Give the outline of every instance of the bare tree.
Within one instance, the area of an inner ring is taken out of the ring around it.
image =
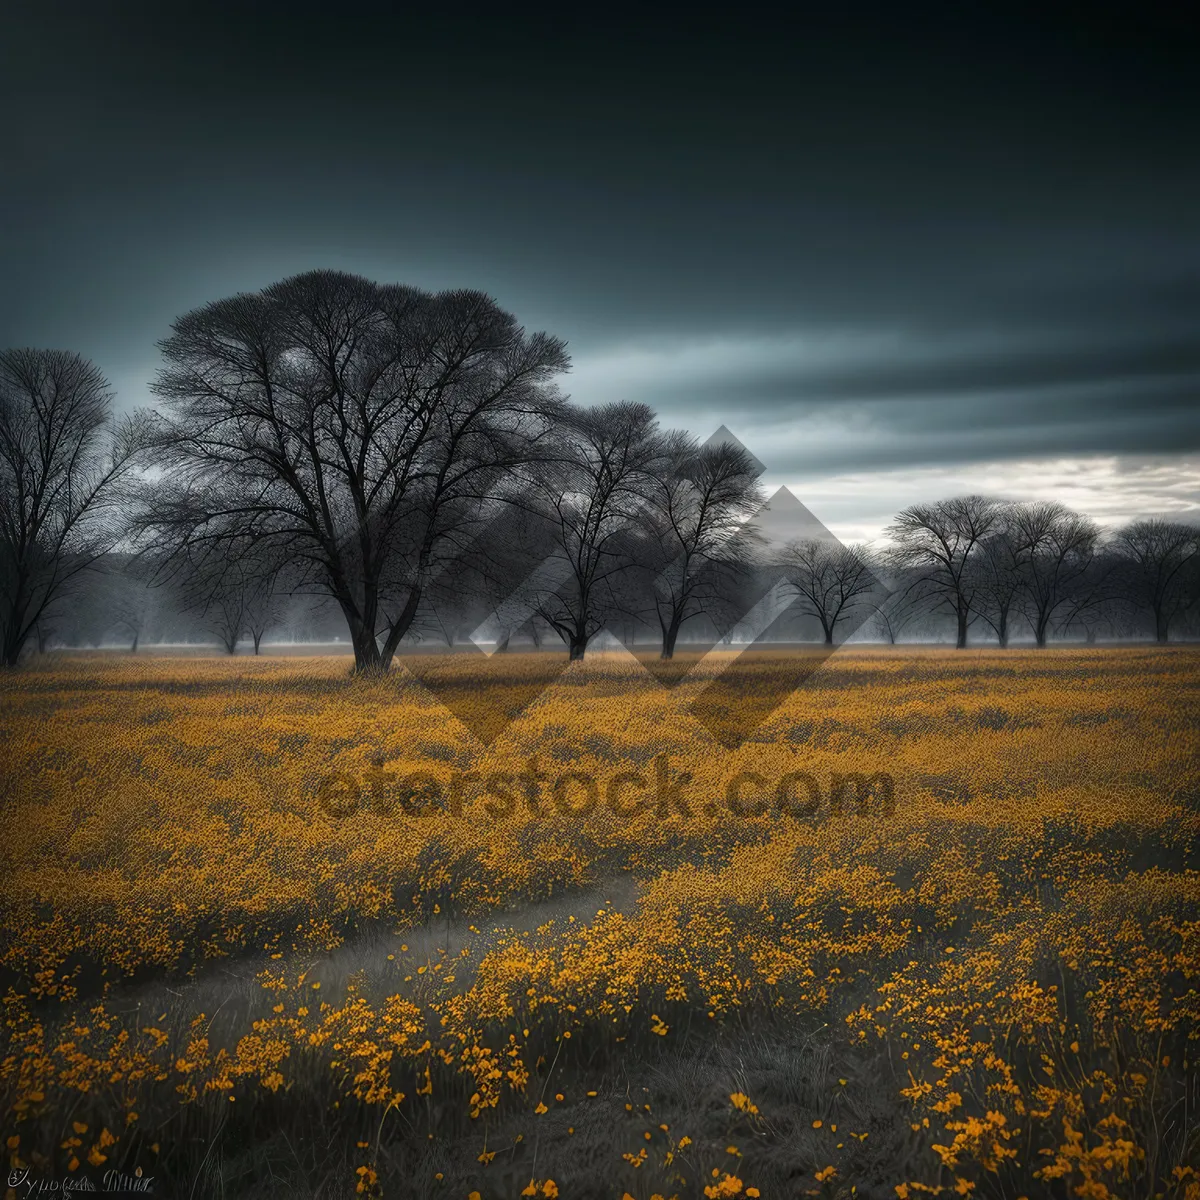
[[[552,530],[527,490],[512,494],[490,522],[477,531],[473,540],[444,554],[426,588],[417,623],[422,633],[429,631],[451,649],[463,634],[470,635],[494,622],[495,652],[506,652],[513,636],[527,629],[537,637],[531,609],[522,595],[522,585],[545,557],[552,540]],[[503,608],[505,622],[492,621]]]
[[[919,614],[919,599],[907,592],[906,586],[900,581],[893,579],[884,583],[888,590],[884,594],[873,594],[870,599],[873,625],[890,645],[895,645],[899,637],[915,620]]]
[[[1100,628],[1107,628],[1111,634],[1119,623],[1118,609],[1121,603],[1117,568],[1118,562],[1110,547],[1101,545],[1084,572],[1073,580],[1067,602],[1055,615],[1056,632],[1066,632],[1074,628],[1082,628],[1087,644],[1094,644]]]
[[[274,575],[260,576],[256,579],[248,581],[244,611],[244,628],[251,638],[255,656],[259,656],[262,640],[266,633],[280,623],[286,610],[286,597],[279,589],[277,579]]]
[[[837,624],[868,602],[870,596],[880,590],[866,554],[859,548],[820,538],[812,538],[792,542],[787,546],[783,557],[788,588],[794,593],[799,611],[816,618],[820,623],[826,645],[834,645]]]
[[[1020,600],[1025,579],[1023,569],[1028,550],[1016,523],[1018,505],[997,504],[994,528],[979,541],[976,551],[968,563],[975,594],[974,608],[996,634],[1000,648],[1007,648],[1011,636],[1013,618],[1020,616]]]
[[[136,653],[142,638],[152,627],[166,603],[169,589],[168,583],[155,583],[153,566],[145,560],[126,555],[112,555],[105,558],[98,593],[91,598],[93,602],[103,608],[113,626],[126,632],[130,639],[130,653]]]
[[[646,493],[650,501],[645,511],[644,530],[654,545],[653,561],[658,568],[653,589],[653,605],[661,633],[661,659],[673,658],[680,629],[686,622],[713,611],[752,565],[757,544],[748,520],[764,505],[756,462],[742,447],[732,444],[698,446],[691,436],[677,431],[666,438],[661,469],[648,474]]]
[[[928,600],[934,608],[950,612],[956,621],[956,644],[958,648],[966,647],[968,630],[977,601],[980,582],[973,565],[980,542],[996,528],[1000,507],[995,501],[975,494],[926,504],[913,505],[899,514],[889,529],[893,544],[889,555],[894,566],[912,574],[905,592]]]
[[[241,589],[234,587],[223,587],[214,593],[204,611],[205,625],[217,638],[228,655],[234,656],[245,627],[245,594]]]
[[[170,436],[161,442],[161,457],[179,483],[157,495],[147,525],[172,544],[222,555],[231,541],[264,542],[297,566],[303,583],[335,600],[348,623],[358,671],[385,671],[414,619],[439,556],[492,516],[516,469],[535,455],[559,402],[551,380],[570,365],[563,342],[543,333],[529,335],[485,294],[473,291],[428,292],[333,271],[313,271],[262,290],[210,304],[177,320],[162,347],[167,363],[155,388],[168,408]]]
[[[448,649],[452,649],[461,631],[461,609],[455,607],[450,604],[439,602],[430,602],[429,610],[440,637]]]
[[[1200,564],[1200,529],[1187,524],[1156,519],[1134,521],[1118,531],[1113,540],[1112,549],[1119,559],[1118,574],[1121,588],[1128,601],[1151,614],[1157,643],[1167,643],[1172,622],[1197,601],[1197,568]]]
[[[115,420],[111,413],[112,395],[101,372],[87,360],[67,351],[19,349],[0,352],[0,662],[15,667],[30,634],[39,626],[46,630],[53,611],[79,577],[120,539],[122,488],[148,441],[151,419],[141,412]]]
[[[280,621],[285,611],[284,590],[279,581],[289,572],[289,565],[281,558],[278,546],[246,537],[239,542],[225,542],[222,555],[214,554],[208,545],[186,546],[174,552],[155,574],[161,583],[165,575],[179,586],[183,606],[199,615],[205,628],[216,636],[228,654],[233,655],[242,636],[251,637],[257,657],[266,631]]]
[[[1040,502],[1013,506],[1011,535],[1018,554],[1018,577],[1027,615],[1034,632],[1036,645],[1044,649],[1051,622],[1068,606],[1091,566],[1099,538],[1099,530],[1093,521],[1074,512],[1058,502]]]
[[[546,522],[550,554],[524,587],[533,612],[554,629],[566,644],[572,660],[583,659],[589,641],[614,614],[629,612],[620,585],[622,575],[638,562],[638,532],[649,507],[649,487],[664,465],[664,445],[653,413],[647,405],[621,402],[565,413],[554,463],[546,463],[539,472],[531,494]]]

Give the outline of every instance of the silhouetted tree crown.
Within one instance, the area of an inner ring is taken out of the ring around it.
[[[160,460],[171,469],[172,486],[156,501],[149,524],[164,542],[218,555],[232,544],[269,542],[300,566],[308,581],[334,598],[347,620],[359,670],[386,670],[400,641],[409,630],[440,554],[467,528],[486,520],[515,485],[521,468],[535,458],[561,404],[552,381],[570,366],[564,343],[545,333],[526,334],[513,317],[482,292],[461,290],[433,294],[411,287],[379,284],[337,271],[313,271],[248,294],[209,304],[179,319],[161,346],[167,365],[154,388],[166,405],[170,433],[160,443]]]

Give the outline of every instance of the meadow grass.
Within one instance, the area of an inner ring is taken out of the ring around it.
[[[288,1196],[756,1196],[1200,1197],[1197,1059],[1200,1029],[1200,790],[1195,717],[1200,653],[1187,647],[953,651],[843,648],[773,709],[786,651],[743,655],[741,685],[766,720],[736,749],[693,714],[720,657],[657,678],[618,652],[548,672],[546,655],[420,657],[383,680],[351,679],[343,659],[57,656],[0,680],[0,981],[6,1005],[0,1103],[11,1170],[30,1179],[141,1171],[161,1195]],[[825,791],[816,811],[730,812],[729,781],[756,776],[764,789],[799,771]],[[893,804],[834,807],[831,780],[887,773]],[[643,807],[618,814],[602,801],[607,782],[624,771]],[[554,803],[554,780],[570,771],[599,779],[601,802],[586,813],[578,780]],[[331,812],[329,780],[357,781],[354,811]],[[433,788],[412,811],[403,780],[420,773]],[[655,784],[662,770],[684,784],[661,806]],[[532,763],[544,781],[535,804],[520,783]],[[497,803],[496,778],[508,775],[511,804]]]

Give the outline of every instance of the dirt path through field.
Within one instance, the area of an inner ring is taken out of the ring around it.
[[[269,1008],[259,976],[265,967],[281,968],[290,983],[303,971],[307,985],[317,984],[313,1000],[338,1003],[353,975],[359,975],[364,993],[376,1000],[399,993],[419,1004],[469,988],[480,960],[507,935],[531,933],[553,921],[555,931],[573,924],[588,925],[602,911],[633,911],[640,887],[632,875],[620,874],[591,886],[515,908],[499,910],[470,919],[439,919],[422,926],[399,930],[382,921],[326,955],[289,955],[274,961],[261,954],[206,966],[197,978],[111,991],[109,1011],[128,1015],[139,1014],[138,1023],[182,1029],[201,1012],[210,1019],[205,1031],[214,1052],[222,1046],[231,1050],[253,1019]]]

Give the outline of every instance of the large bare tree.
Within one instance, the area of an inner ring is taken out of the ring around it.
[[[161,456],[176,483],[155,498],[149,525],[169,544],[220,556],[232,542],[265,542],[296,566],[301,582],[333,598],[346,618],[359,672],[385,671],[412,623],[440,556],[469,541],[471,532],[492,517],[519,467],[534,457],[560,403],[552,380],[570,366],[563,342],[544,333],[526,334],[513,317],[482,292],[462,290],[432,294],[409,286],[381,285],[340,271],[314,271],[203,307],[178,319],[161,347],[167,364],[155,387],[166,404],[170,435],[161,442]]]
[[[916,504],[902,511],[888,529],[893,543],[889,554],[894,566],[909,573],[910,581],[904,591],[927,600],[934,608],[952,613],[956,624],[956,644],[958,648],[966,647],[968,630],[979,598],[980,580],[975,568],[980,543],[998,526],[1002,506],[990,499],[975,494],[926,504]]]
[[[120,541],[123,530],[123,488],[147,444],[152,422],[146,413],[113,417],[111,392],[99,368],[76,354],[59,350],[17,349],[0,352],[0,663],[15,667],[31,632],[44,625],[81,576]]]

